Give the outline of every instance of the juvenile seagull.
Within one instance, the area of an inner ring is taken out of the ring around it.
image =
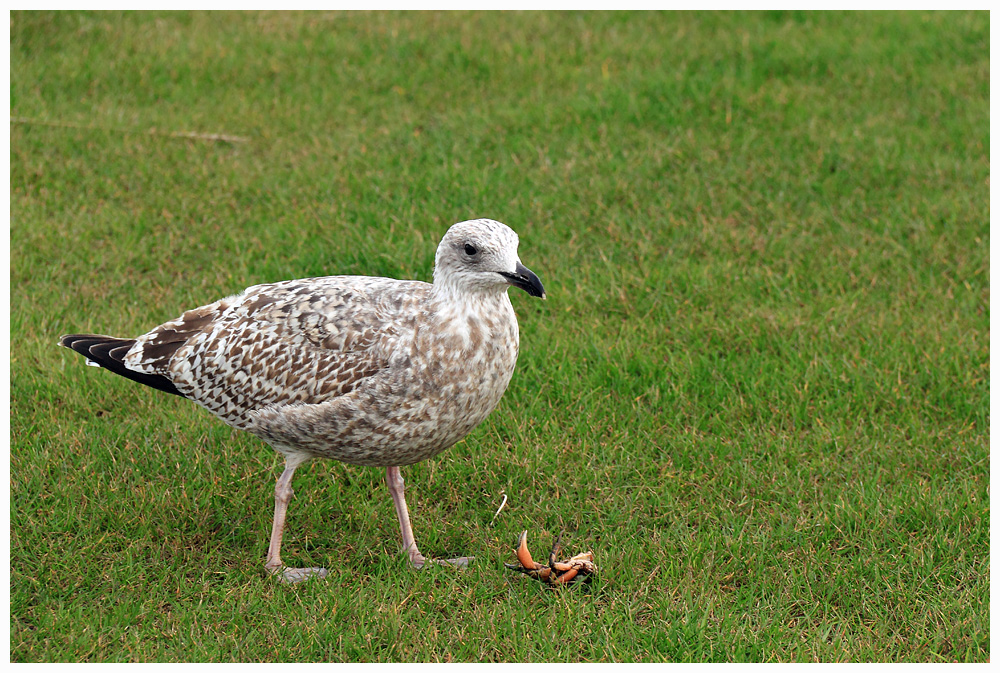
[[[285,568],[279,555],[294,470],[312,458],[328,458],[358,465],[383,467],[402,533],[403,545],[413,566],[420,569],[428,560],[419,552],[410,523],[400,468],[435,456],[467,435],[496,407],[511,378],[519,349],[518,324],[506,289],[512,285],[535,297],[546,298],[541,281],[517,258],[518,237],[508,226],[494,220],[480,219],[451,225],[437,249],[432,284],[375,277],[333,276],[255,285],[241,293],[189,311],[135,339],[93,335],[65,335],[59,344],[85,355],[90,363],[154,388],[193,400],[230,425],[262,438],[285,457],[285,469],[276,483],[274,518],[265,567],[290,584],[327,573],[325,568]],[[440,562],[464,567],[472,558],[464,557]]]

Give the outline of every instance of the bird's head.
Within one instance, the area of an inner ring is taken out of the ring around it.
[[[435,258],[434,279],[435,286],[445,286],[461,292],[503,291],[510,285],[520,288],[532,296],[544,299],[546,295],[542,284],[536,275],[521,263],[517,254],[519,240],[517,234],[507,226],[494,220],[478,219],[458,223],[451,226],[438,247]]]

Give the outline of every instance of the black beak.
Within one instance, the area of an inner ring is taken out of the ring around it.
[[[545,299],[546,295],[541,282],[536,275],[522,264],[518,261],[514,273],[500,272],[507,280],[512,285],[525,291],[531,296]]]

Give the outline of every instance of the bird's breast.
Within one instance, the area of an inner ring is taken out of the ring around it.
[[[419,422],[431,420],[431,425],[456,436],[428,438],[432,444],[450,444],[459,439],[484,420],[499,402],[511,379],[518,355],[518,332],[516,320],[508,301],[505,308],[503,302],[489,311],[454,311],[437,314],[434,328],[417,332],[397,371],[399,376],[392,377],[398,386],[389,396],[407,400],[407,408],[395,410]]]

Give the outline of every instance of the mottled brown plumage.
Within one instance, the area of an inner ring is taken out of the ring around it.
[[[387,481],[394,500],[406,548],[415,566],[425,563],[412,536],[398,467],[428,459],[459,441],[493,410],[509,383],[518,353],[518,327],[506,289],[511,284],[544,298],[541,282],[518,261],[516,233],[497,221],[477,220],[452,225],[437,249],[433,284],[382,278],[338,276],[256,285],[239,294],[190,311],[133,340],[82,334],[63,337],[60,343],[87,356],[92,362],[131,379],[195,401],[227,423],[261,437],[286,457],[286,468],[276,487],[275,519],[266,566],[291,582],[326,572],[321,569],[283,569],[280,559],[280,540],[295,468],[314,457],[387,468]]]

